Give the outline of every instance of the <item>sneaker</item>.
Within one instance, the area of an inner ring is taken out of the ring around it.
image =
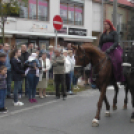
[[[22,97],[22,95],[18,95],[18,98],[21,99]]]
[[[5,114],[9,111],[5,108],[2,108],[1,110],[0,108],[0,113],[3,113]]]
[[[32,99],[32,101],[36,103],[38,101],[36,99]]]
[[[30,101],[28,102],[33,103],[33,100],[31,99],[28,100]]]
[[[74,89],[77,89],[77,86],[74,86]]]
[[[80,89],[77,85],[76,88],[77,89],[79,90]]]
[[[73,94],[73,92],[71,91],[69,91],[69,94]]]
[[[24,104],[24,103],[17,101],[19,102],[14,102],[14,106],[23,106]]]
[[[38,97],[41,99],[45,98],[44,97],[43,95]]]

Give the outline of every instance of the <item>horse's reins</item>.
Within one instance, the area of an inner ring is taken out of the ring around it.
[[[108,58],[107,58],[107,55],[106,58],[102,59],[98,64],[92,67],[93,68],[93,72],[92,75],[94,76],[92,78],[93,81],[96,81],[97,77],[98,77],[101,70],[102,70],[107,61]],[[96,67],[97,68],[98,66],[104,62],[104,64],[103,65],[101,65],[101,68],[99,69],[98,73],[95,74],[94,72]],[[105,61],[105,62],[104,62]]]

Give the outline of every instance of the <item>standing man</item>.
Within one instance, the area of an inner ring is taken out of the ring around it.
[[[63,56],[62,54],[61,56],[61,48],[55,48],[54,51],[55,55],[52,59],[53,70],[54,78],[56,89],[56,99],[60,99],[60,86],[61,84],[61,88],[63,95],[63,100],[65,100],[67,96],[66,94],[65,83],[65,68],[64,63],[65,65],[65,60]]]
[[[11,99],[11,76],[12,78],[11,73],[11,67],[9,55],[10,51],[9,52],[10,47],[8,43],[5,43],[3,47],[4,48],[0,50],[0,52],[2,52],[6,54],[6,58],[5,65],[7,68],[7,80],[6,78],[7,82],[7,99]]]
[[[27,52],[31,55],[32,53],[36,53],[36,49],[35,51],[33,43],[29,43]]]
[[[31,55],[27,52],[27,47],[24,43],[21,47],[21,57],[18,58],[21,60],[22,65],[22,69],[25,71],[26,70],[25,66],[25,62],[29,59],[27,58]],[[25,96],[27,96],[28,95],[29,87],[28,81],[26,77],[22,80],[26,79],[25,80]],[[20,92],[19,90],[19,98],[21,98],[22,94],[22,87]]]

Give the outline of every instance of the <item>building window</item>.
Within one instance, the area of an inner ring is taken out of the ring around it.
[[[75,7],[75,24],[78,25],[82,25],[83,23],[83,8],[81,7]]]
[[[37,3],[36,2],[38,1],[34,0],[29,0],[29,18],[32,19],[36,19],[37,15],[37,8],[36,10],[37,6]]]
[[[66,8],[68,8],[67,4],[61,4],[60,7],[60,14],[62,18],[64,23],[67,23],[68,17],[68,12],[67,14],[68,9]]]
[[[60,14],[62,18],[64,23],[66,24],[79,25],[83,25],[83,5],[81,4],[82,5],[78,4],[74,4],[62,3],[60,5]]]
[[[20,6],[20,10],[19,17],[22,18],[28,18],[28,4],[24,3],[26,2],[19,1]]]
[[[74,13],[74,9],[75,9],[74,5],[68,5],[68,24],[74,24],[74,18],[75,20]]]
[[[48,21],[49,19],[49,0],[29,0],[26,2],[19,0],[20,11],[19,16],[20,18],[24,18],[35,19],[43,21]]]
[[[48,10],[48,0],[38,0],[38,19],[44,21],[48,21],[48,13],[49,15]]]

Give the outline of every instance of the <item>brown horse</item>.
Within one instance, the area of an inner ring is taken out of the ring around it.
[[[87,43],[86,43],[81,46],[73,46],[72,44],[72,48],[75,50],[75,54],[76,66],[74,72],[75,75],[79,75],[79,73],[82,69],[84,67],[88,64],[91,63],[92,65],[92,76],[95,81],[98,88],[100,92],[100,95],[97,107],[98,107],[95,118],[94,118],[92,122],[92,126],[97,127],[95,126],[99,126],[100,114],[100,113],[102,106],[103,101],[105,102],[106,106],[106,116],[110,116],[110,106],[108,100],[107,101],[106,90],[108,85],[111,84],[113,85],[115,90],[115,94],[113,100],[113,110],[116,110],[117,108],[117,99],[118,91],[119,89],[115,80],[113,76],[112,68],[112,64],[110,60],[104,52],[103,52],[98,48],[92,45],[90,45]]]

